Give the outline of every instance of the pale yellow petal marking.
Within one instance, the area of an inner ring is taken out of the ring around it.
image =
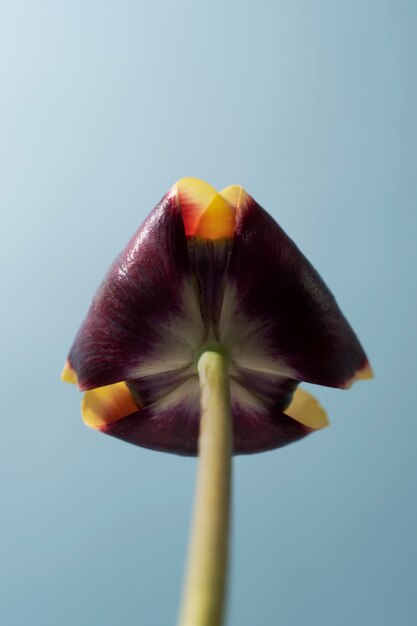
[[[325,411],[313,396],[303,389],[297,388],[295,392],[291,403],[284,413],[300,423],[312,429],[320,429],[329,425],[327,415]]]
[[[116,421],[132,413],[138,411],[138,407],[132,398],[129,390],[125,382],[120,382],[114,384],[101,387],[85,392],[82,400],[81,411],[83,420],[86,425],[96,429]]]

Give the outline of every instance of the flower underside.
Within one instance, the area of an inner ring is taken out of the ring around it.
[[[71,350],[62,378],[77,383],[85,392],[82,413],[87,425],[135,444],[159,450],[189,455],[196,455],[199,426],[199,385],[196,363],[201,352],[208,347],[223,351],[228,356],[232,406],[235,453],[251,453],[275,448],[294,441],[327,424],[326,414],[314,398],[298,388],[300,380],[333,387],[348,387],[356,379],[369,377],[371,373],[363,349],[328,289],[312,266],[272,218],[238,185],[219,192],[197,179],[181,179],[163,198],[114,263],[96,294]]]

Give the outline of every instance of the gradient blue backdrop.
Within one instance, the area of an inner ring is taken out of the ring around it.
[[[210,2],[5,0],[0,5],[0,181],[2,282],[1,309],[1,583],[0,622],[8,626],[164,626],[175,623],[194,485],[195,461],[138,449],[86,429],[80,420],[77,390],[60,382],[58,376],[75,333],[104,272],[155,203],[178,177],[193,175],[220,187],[239,182],[274,216],[320,271],[364,344],[377,374],[374,383],[358,383],[351,392],[315,389],[333,421],[330,429],[282,450],[234,461],[233,554],[228,626],[279,625],[292,626],[410,625],[417,622],[416,385],[416,122],[416,52],[417,3],[412,0]]]

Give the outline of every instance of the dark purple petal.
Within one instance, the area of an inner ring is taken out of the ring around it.
[[[77,335],[68,358],[77,375],[80,388],[87,389],[183,368],[191,363],[194,349],[203,342],[203,331],[197,289],[190,271],[183,221],[175,196],[168,193],[150,215],[112,266],[95,296],[89,311]]]
[[[279,410],[284,409],[290,404],[293,394],[299,382],[293,379],[273,373],[266,373],[241,367],[236,363],[231,365],[230,378],[255,396]]]
[[[161,201],[112,266],[97,293],[72,347],[63,378],[73,383],[77,378],[81,389],[90,390],[85,395],[83,413],[86,424],[132,443],[153,449],[185,455],[196,455],[199,430],[199,389],[196,362],[203,349],[221,347],[230,357],[230,376],[235,454],[259,452],[288,444],[327,424],[325,413],[315,399],[296,387],[301,380],[336,387],[347,387],[355,378],[366,377],[367,358],[358,340],[320,276],[274,220],[239,187],[232,186],[218,194],[210,186],[194,179],[182,179]]]
[[[180,455],[191,456],[197,453],[200,414],[199,405],[199,390],[198,379],[195,375],[156,401],[125,417],[102,428],[101,431],[133,444],[160,451],[175,453]]]
[[[149,405],[159,400],[187,381],[191,377],[196,375],[194,366],[192,365],[186,365],[180,368],[141,377],[128,381],[127,384],[130,390],[132,396],[140,406]]]
[[[274,372],[295,379],[333,387],[345,387],[356,374],[367,367],[367,358],[355,334],[340,310],[334,298],[316,271],[292,241],[268,214],[251,199],[237,211],[234,243],[228,270],[229,287],[226,291],[220,327],[220,339],[225,345],[232,346],[232,357],[238,365],[261,371]]]
[[[278,408],[256,397],[242,388],[238,389],[237,382],[231,381],[233,425],[234,454],[247,454],[261,452],[281,447],[294,442],[310,434],[313,430],[288,416]]]
[[[194,375],[158,400],[142,408],[136,412],[102,427],[100,431],[137,445],[156,450],[188,456],[197,455],[200,414],[198,377]],[[231,384],[234,454],[245,454],[265,451],[286,445],[309,434],[312,430],[288,416],[281,411],[250,392],[232,379]]]

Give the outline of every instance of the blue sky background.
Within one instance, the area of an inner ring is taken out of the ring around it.
[[[2,292],[0,314],[2,417],[0,472],[2,484],[0,622],[12,626],[164,626],[175,623],[194,486],[195,461],[136,448],[87,429],[81,422],[77,391],[59,382],[59,373],[75,333],[104,272],[149,211],[177,178],[192,174],[220,187],[239,182],[275,217],[322,274],[367,350],[376,374],[375,382],[358,384],[349,392],[318,388],[314,391],[329,411],[332,427],[284,450],[235,459],[233,549],[228,626],[267,624],[293,626],[410,625],[417,621],[416,289],[417,163],[416,3],[411,0],[210,2],[5,0],[0,5],[0,183]]]

